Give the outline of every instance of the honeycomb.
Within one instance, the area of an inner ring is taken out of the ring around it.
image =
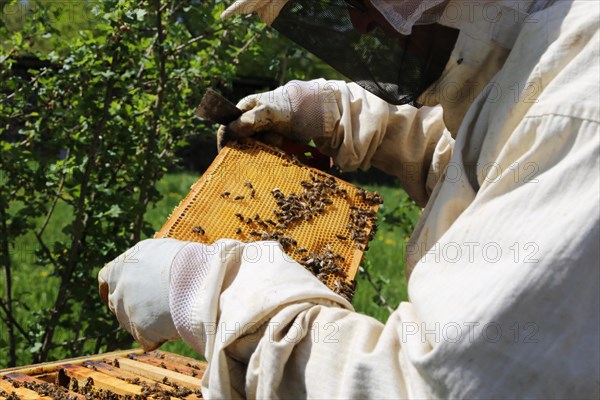
[[[379,206],[378,195],[367,195],[365,191],[335,177],[305,165],[277,149],[251,139],[231,143],[222,150],[203,176],[193,185],[190,192],[174,211],[161,229],[156,233],[155,238],[172,238],[209,244],[223,238],[235,239],[244,242],[263,240],[279,231],[279,240],[287,254],[305,266],[323,254],[335,255],[334,263],[344,272],[321,275],[320,279],[335,291],[339,291],[339,281],[353,282],[365,249],[374,229],[375,214]],[[304,217],[282,226],[281,219],[282,207],[292,197],[297,207],[303,208]],[[317,195],[310,187],[317,184],[330,187],[328,195]],[[310,193],[321,211],[315,213],[308,204]]]
[[[139,349],[134,349],[84,357],[0,370],[0,399],[122,399],[139,399],[144,398],[165,399],[202,399],[200,391],[201,379],[207,367],[206,363],[163,351],[144,353]]]

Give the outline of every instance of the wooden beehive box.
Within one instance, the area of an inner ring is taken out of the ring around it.
[[[374,233],[377,208],[381,202],[379,195],[367,192],[335,177],[305,165],[277,149],[249,139],[231,143],[223,149],[204,175],[193,185],[190,192],[174,211],[154,238],[172,238],[209,244],[221,238],[236,239],[245,242],[264,240],[276,240],[280,242],[287,254],[311,271],[333,290],[351,299],[353,292],[352,284],[368,242]]]
[[[202,398],[200,391],[200,381],[207,364],[196,360],[163,351],[156,351],[145,353],[141,350],[129,350],[104,354],[10,369],[0,371],[0,399],[88,399],[92,398],[107,399],[133,398],[180,399],[195,399]]]

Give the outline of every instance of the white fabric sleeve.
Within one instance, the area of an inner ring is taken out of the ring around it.
[[[310,121],[320,134],[314,137],[318,147],[323,153],[332,156],[335,162],[342,170],[349,171],[359,168],[367,169],[373,166],[399,178],[402,185],[409,195],[422,207],[426,202],[451,155],[454,140],[444,126],[442,107],[424,107],[417,109],[409,105],[395,106],[388,103],[353,83],[348,84],[342,81],[327,81],[320,79],[301,84],[293,83],[303,93],[310,92],[312,96],[303,95],[300,101],[292,102],[293,112],[293,121]]]
[[[286,256],[277,242],[260,242],[245,244],[230,240],[221,240],[211,246],[208,273],[192,307],[191,321],[193,338],[185,339],[192,347],[206,356],[209,366],[202,380],[203,393],[208,398],[295,398],[299,397],[320,398],[343,398],[367,396],[384,398],[405,396],[407,391],[399,348],[397,320],[386,327],[374,319],[354,312],[350,303],[330,290],[301,266]],[[365,379],[386,384],[364,386]]]
[[[599,178],[598,122],[549,114],[526,118],[512,132],[495,163],[491,165],[481,187],[470,203],[430,248],[419,242],[411,250],[419,260],[409,280],[409,294],[413,316],[402,314],[405,341],[401,345],[432,398],[597,398],[600,393],[600,366],[598,334],[600,324],[599,211]],[[471,190],[466,180],[445,179],[432,198],[446,214],[460,208]],[[452,165],[461,166],[459,139]],[[433,226],[442,212],[427,215]],[[422,232],[423,237],[436,235],[427,225]]]
[[[439,246],[426,251],[409,284],[411,303],[402,303],[385,324],[354,312],[351,305],[324,286],[315,277],[284,254],[276,242],[243,243],[222,240],[212,246],[208,273],[191,309],[192,337],[185,340],[206,356],[209,365],[201,384],[206,398],[509,398],[513,397],[556,398],[597,396],[598,350],[597,337],[599,293],[598,243],[598,123],[559,116],[526,119],[513,136],[518,140],[526,140],[530,133],[543,132],[556,140],[538,141],[541,153],[533,151],[524,156],[523,162],[535,161],[540,168],[535,182],[513,180],[512,174],[487,183],[481,194],[439,241]],[[536,159],[534,154],[545,154],[549,159]],[[569,153],[562,153],[566,143],[571,145]],[[581,199],[576,208],[572,205],[573,198]],[[569,217],[556,219],[557,212]]]
[[[209,264],[209,256],[206,250],[206,246],[198,243],[189,243],[182,248],[174,259],[171,268],[170,277],[169,300],[169,305],[173,322],[180,337],[185,341],[193,341],[193,335],[191,322],[192,310],[193,304],[197,301],[201,286],[208,272]]]

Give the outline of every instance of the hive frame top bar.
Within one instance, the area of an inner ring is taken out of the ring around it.
[[[131,349],[38,364],[0,370],[0,397],[30,399],[45,398],[70,398],[74,399],[127,397],[132,398],[163,398],[167,396],[174,399],[197,399],[202,397],[200,391],[201,379],[207,367],[206,363],[176,354],[158,350],[146,353],[141,349]]]
[[[30,365],[14,367],[2,370],[0,370],[0,377],[14,373],[20,373],[26,375],[36,375],[55,372],[59,367],[67,363],[72,364],[81,364],[88,361],[95,361],[113,358],[126,357],[131,354],[143,354],[144,352],[142,348],[138,349],[122,350],[89,356],[84,356],[62,360]]]

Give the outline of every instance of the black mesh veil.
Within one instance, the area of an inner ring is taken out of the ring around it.
[[[379,27],[368,34],[360,34],[353,27],[346,2],[342,0],[290,0],[275,20],[272,26],[281,33],[312,53],[362,87],[390,103],[397,105],[410,103],[414,105],[418,96],[440,77],[448,60],[459,31],[436,24],[430,25],[414,26],[412,35],[389,39]]]

